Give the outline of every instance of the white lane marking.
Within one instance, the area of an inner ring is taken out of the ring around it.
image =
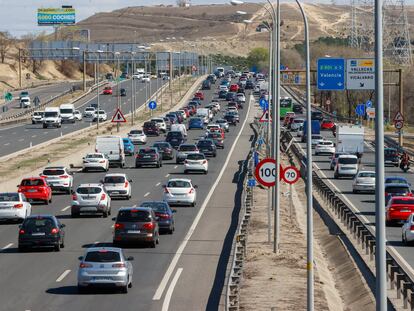
[[[162,183],[159,182],[154,186],[158,186]]]
[[[197,226],[211,197],[220,181],[229,162],[234,150],[247,122],[249,115],[250,107],[253,105],[248,105],[248,109],[246,115],[246,117],[239,132],[236,137],[230,150],[228,154],[225,162],[218,176],[207,195],[191,226],[176,252],[158,288],[153,297],[153,300],[160,300],[163,293],[170,277],[174,270],[186,246]],[[251,97],[251,102],[253,97]]]
[[[37,135],[33,135],[30,137],[34,138],[38,136]]]
[[[174,170],[175,169],[179,166],[175,165],[177,166],[174,166]]]
[[[14,243],[10,243],[8,244],[1,249],[4,250],[10,248],[13,244]]]
[[[24,141],[24,139],[20,139],[17,141],[21,141],[19,142]]]
[[[147,192],[144,196],[145,197],[147,197],[150,193],[151,192]]]
[[[168,311],[170,302],[172,295],[173,292],[177,282],[183,270],[183,268],[178,268],[176,273],[167,291],[166,296],[163,303],[162,307],[162,311]]]
[[[65,207],[60,211],[65,211],[69,209],[71,206],[70,205]]]
[[[72,271],[68,269],[69,270],[65,270],[56,280],[56,282],[60,282]]]
[[[4,146],[10,145],[10,143],[5,143]]]
[[[42,133],[45,134],[45,135],[49,133],[47,131]]]
[[[165,175],[165,177],[167,178],[171,175],[169,174]]]

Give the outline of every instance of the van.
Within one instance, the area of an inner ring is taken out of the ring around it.
[[[122,168],[125,166],[125,156],[123,140],[120,136],[113,136],[107,135],[109,136],[97,136],[96,139],[95,152],[104,154],[108,157],[110,165],[116,165]]]
[[[57,107],[46,107],[45,110],[43,120],[43,128],[47,128],[50,126],[60,128],[61,126],[61,120],[60,109]]]
[[[187,130],[185,125],[183,124],[172,124],[171,127],[171,131],[181,131],[185,138],[186,136],[187,138]]]
[[[23,108],[29,108],[31,105],[30,97],[26,96],[25,97],[21,97],[20,100],[20,107]]]
[[[204,123],[204,124],[208,124],[210,120],[210,114],[209,109],[205,108],[200,108],[198,109],[197,110],[196,117],[202,118]]]
[[[76,121],[74,113],[75,113],[75,108],[73,104],[61,104],[59,110],[60,108],[60,112],[62,123],[66,122],[73,123]]]
[[[339,155],[337,160],[336,163],[334,175],[334,178],[337,179],[343,176],[345,177],[349,177],[354,178],[358,171],[358,157],[355,155],[348,154],[344,155]]]

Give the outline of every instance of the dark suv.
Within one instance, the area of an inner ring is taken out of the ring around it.
[[[169,133],[168,131],[166,138],[166,142],[168,142],[171,144],[173,148],[177,148],[180,145],[185,142],[185,138],[182,132],[180,131],[170,131]]]
[[[154,165],[158,168],[162,167],[162,157],[158,151],[158,148],[144,148],[140,149],[136,156],[135,165],[136,168],[140,168],[141,166],[148,165]]]
[[[148,121],[144,123],[143,128],[144,133],[148,136],[150,135],[159,136],[159,129],[157,123],[152,121]]]
[[[117,246],[123,243],[129,243],[138,242],[149,243],[153,249],[159,242],[159,228],[155,212],[149,207],[124,207],[119,210],[117,217],[113,219],[115,222],[114,227],[113,244]]]
[[[202,153],[206,156],[209,156],[216,157],[217,153],[217,148],[213,140],[211,139],[201,139],[203,140],[199,140],[197,144],[197,148],[198,148],[200,153]]]
[[[397,149],[393,148],[385,148],[384,151],[384,159],[385,165],[389,165],[390,164],[397,167],[399,166],[399,157]]]

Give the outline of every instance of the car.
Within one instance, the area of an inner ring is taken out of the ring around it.
[[[127,72],[122,72],[120,76],[121,79],[129,79],[129,76]]]
[[[237,116],[234,114],[232,114],[226,113],[223,118],[229,123],[227,124],[233,125],[237,125],[238,121],[237,120]]]
[[[199,153],[199,151],[196,145],[192,144],[182,144],[178,147],[176,157],[176,163],[178,164],[183,163],[189,154],[198,153]]]
[[[364,192],[374,192],[375,194],[375,175],[376,177],[375,171],[359,171],[356,175],[353,181],[352,187],[353,189],[353,193]]]
[[[226,99],[226,98],[228,91],[226,85],[224,90],[223,88],[222,90],[222,86],[220,86],[220,90],[221,89],[218,94],[218,98],[221,99]]]
[[[167,125],[163,118],[153,118],[149,121],[154,122],[155,122],[159,129],[161,131],[165,133],[167,130]]]
[[[190,100],[188,104],[189,105],[195,105],[197,107],[201,105],[201,100],[198,98],[192,98],[191,102]]]
[[[209,129],[208,128],[206,135],[207,137],[209,133],[219,133],[221,135],[221,139],[224,140],[225,138],[225,131],[220,127],[213,127]]]
[[[95,116],[96,112],[96,108],[92,107],[86,107],[84,111],[83,116],[84,118],[93,119]]]
[[[226,111],[235,111],[237,112],[239,108],[239,105],[235,102],[229,102],[227,106]]]
[[[147,137],[143,130],[131,130],[128,134],[128,138],[130,139],[133,144],[146,144],[147,142]]]
[[[225,149],[224,148],[224,140],[221,133],[217,132],[212,132],[207,134],[206,139],[210,139],[213,140],[217,148]]]
[[[98,110],[95,114],[93,118],[93,122],[95,122],[99,119],[100,123],[102,121],[107,121],[107,115],[105,111],[100,109],[101,110]]]
[[[197,153],[195,154],[188,154],[186,159],[184,161],[184,174],[186,174],[190,172],[201,172],[205,174],[209,173],[208,172],[208,161],[203,153]]]
[[[44,112],[42,111],[34,111],[32,115],[31,121],[32,119],[32,124],[43,123]]]
[[[195,98],[199,98],[200,100],[204,100],[204,93],[200,91],[199,91],[195,93],[194,96]]]
[[[83,171],[86,172],[90,170],[100,170],[105,171],[105,172],[109,170],[109,160],[107,156],[105,154],[101,153],[89,153],[84,157],[83,158]]]
[[[242,104],[239,106],[242,108],[243,106],[241,105],[244,104],[246,102],[246,98],[244,94],[242,93],[237,93],[236,96],[236,101]]]
[[[135,163],[135,168],[139,168],[146,165],[156,166],[158,168],[162,167],[162,157],[158,150],[158,148],[154,148],[148,147],[146,148],[141,148],[138,152],[136,156]]]
[[[230,85],[230,90],[229,88],[230,92],[237,92],[239,90],[239,86],[237,84],[234,84]]]
[[[353,155],[347,154],[345,155],[339,155],[336,164],[334,172],[334,178],[337,179],[343,176],[346,177],[352,177],[352,178],[357,174],[358,170],[358,159],[356,155]]]
[[[125,155],[134,155],[135,151],[134,148],[135,148],[133,143],[132,142],[130,138],[123,138],[124,151]]]
[[[216,123],[227,132],[229,132],[229,123],[224,119],[219,119],[215,121],[217,122]]]
[[[194,129],[204,129],[204,123],[203,119],[197,117],[193,117],[192,119],[191,117],[188,123],[188,128],[189,130]]]
[[[330,163],[330,170],[334,170],[335,166],[336,166],[337,160],[340,155],[345,155],[348,153],[344,152],[336,152],[332,155]]]
[[[84,256],[79,257],[80,261],[77,276],[77,288],[79,293],[83,293],[90,287],[110,286],[121,289],[122,293],[127,293],[129,287],[132,287],[133,277],[133,267],[131,261],[135,258],[131,257],[126,257],[122,249],[113,247],[92,247],[87,249]]]
[[[210,80],[204,80],[202,84],[202,87],[200,87],[204,90],[210,90],[211,88],[211,84]]]
[[[127,93],[126,89],[122,88],[121,87],[119,96],[123,97],[127,96]]]
[[[300,127],[303,127],[304,125],[305,120],[304,118],[300,118],[294,117],[290,125],[290,130],[293,131],[298,131]]]
[[[236,98],[236,93],[234,92],[228,92],[226,96],[226,101],[236,101],[237,97]]]
[[[142,74],[140,73],[135,73],[132,75],[132,79],[140,80],[142,78]]]
[[[328,140],[322,140],[324,141],[320,141],[315,147],[315,155],[326,154],[334,154],[335,152],[335,146],[333,142]]]
[[[317,144],[318,144],[323,141],[324,141],[324,139],[321,135],[317,134],[312,134],[311,139],[311,144],[313,149]]]
[[[260,85],[255,85],[253,88],[253,94],[255,95],[259,95],[261,90],[260,87]],[[246,84],[246,89],[247,87],[247,82]]]
[[[18,251],[25,251],[30,248],[50,247],[57,251],[58,251],[65,246],[64,239],[65,241],[65,225],[61,223],[57,217],[50,215],[32,215],[27,217],[19,227],[18,238]]]
[[[197,107],[194,105],[188,105],[187,108],[189,112],[189,115],[192,116],[196,114],[197,112]]]
[[[406,184],[385,184],[385,188],[384,192],[385,198],[385,204],[387,205],[390,199],[395,196],[404,196],[411,197],[412,195],[412,191],[410,186]]]
[[[62,191],[70,195],[73,184],[73,176],[66,167],[62,166],[57,166],[55,167],[46,167],[39,176],[46,178],[47,183],[48,183],[53,191]]]
[[[318,111],[312,111],[311,114],[311,120],[314,120],[323,121],[324,117],[322,112]]]
[[[389,177],[385,177],[385,185],[388,184],[405,184],[411,186],[411,185],[405,177],[397,176],[387,176]]]
[[[176,113],[180,115],[182,119],[182,121],[185,121],[187,118],[187,116],[184,110],[179,110],[174,113]]]
[[[217,80],[217,76],[215,74],[211,74],[207,76],[207,78],[210,82],[214,84],[216,81]]]
[[[255,88],[254,87],[254,82],[250,80],[247,80],[245,85],[245,89],[247,90]]]
[[[177,118],[178,123],[180,123],[180,124],[184,122],[184,119],[182,114],[178,112],[175,111],[170,113],[174,114]]]
[[[414,213],[411,213],[408,217],[406,221],[404,223],[402,227],[402,243],[405,245],[412,245],[414,241]]]
[[[48,204],[52,202],[52,190],[48,184],[45,178],[41,177],[31,177],[29,178],[24,178],[18,186],[18,192],[23,193],[27,200],[31,202],[36,201],[40,201]]]
[[[149,74],[144,74],[141,79],[141,82],[146,83],[150,83],[151,77]]]
[[[211,139],[202,139],[197,142],[197,148],[198,148],[200,153],[202,153],[206,156],[210,156],[215,157],[217,156],[217,148],[213,140]]]
[[[161,141],[155,141],[152,146],[153,148],[157,148],[159,153],[161,154],[162,160],[170,160],[174,158],[174,153],[173,148],[170,143]]]
[[[23,193],[15,192],[2,192],[0,195],[0,220],[11,220],[22,221],[27,217],[31,215],[31,204],[27,200]]]
[[[292,108],[293,112],[297,113],[298,114],[302,114],[303,112],[303,107],[299,104],[293,104]]]
[[[104,185],[106,193],[112,198],[123,198],[127,200],[131,199],[132,193],[131,184],[133,180],[128,178],[126,174],[122,173],[112,173],[110,174],[106,174],[101,182]]]
[[[386,206],[386,225],[389,226],[399,223],[400,224],[406,222],[408,218],[414,211],[414,198],[405,196],[392,196],[389,200]]]
[[[197,185],[193,185],[190,179],[177,178],[173,179],[170,179],[164,187],[163,200],[169,204],[170,206],[175,205],[186,205],[194,207],[196,204],[196,191]]]
[[[321,130],[332,130],[332,129],[335,125],[335,123],[331,120],[324,119],[321,123]]]
[[[186,139],[184,135],[181,131],[171,131],[167,133],[167,135],[165,141],[170,143],[173,148],[179,148],[177,147],[186,141]]]
[[[166,125],[166,129],[168,132],[171,128],[171,122],[169,118],[165,117],[161,118],[163,119]]]
[[[148,136],[150,135],[159,136],[160,132],[160,131],[156,122],[148,121],[143,124],[143,129],[144,133]]]
[[[19,97],[19,99],[26,97],[29,97],[30,96],[28,91],[21,91]]]
[[[173,124],[177,124],[178,122],[178,118],[175,114],[171,113],[167,113],[169,114],[166,114],[166,116],[170,121],[171,126]]]
[[[399,166],[399,156],[398,152],[396,148],[384,148],[384,159],[385,165],[391,165],[397,167]]]
[[[155,215],[158,219],[157,223],[159,227],[160,232],[166,231],[168,234],[172,234],[175,230],[175,219],[174,215],[177,211],[171,208],[167,202],[161,201],[145,201],[137,205],[140,207],[144,207],[151,208],[155,213]]]
[[[101,214],[104,218],[108,217],[111,213],[111,199],[105,190],[104,185],[95,183],[91,183],[89,184],[80,184],[72,194],[71,211],[71,217],[74,218],[79,217],[82,213],[93,214]]]
[[[108,86],[106,86],[103,90],[103,95],[112,95],[113,93],[112,87]]]
[[[79,110],[75,110],[74,113],[75,120],[80,121],[82,120],[82,114]]]
[[[20,100],[20,107],[23,108],[29,108],[31,106],[31,102],[30,97],[26,96],[28,97],[21,97]]]

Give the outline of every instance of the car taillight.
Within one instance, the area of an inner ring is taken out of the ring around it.
[[[145,223],[142,227],[143,229],[148,230],[152,230],[154,229],[154,225],[151,221],[151,223]]]
[[[76,201],[78,199],[76,194],[73,194],[72,196],[72,200]]]
[[[54,228],[51,230],[51,234],[56,234],[60,231],[59,230],[58,228]]]
[[[17,204],[16,204],[12,207],[17,208],[22,208],[23,206],[23,204],[21,203]]]
[[[410,192],[406,194],[408,195],[406,196],[410,196],[410,197],[414,195]]]
[[[410,231],[414,231],[414,225],[411,225],[410,227]]]
[[[188,164],[188,161],[186,160],[184,160],[184,164]]]
[[[104,192],[101,196],[101,199],[99,200],[105,200],[106,196],[106,195]]]
[[[189,194],[195,193],[194,192],[194,188],[192,188],[189,190]]]
[[[114,228],[116,230],[124,229],[125,226],[123,225],[125,224],[115,223]]]
[[[44,178],[48,178],[47,177],[46,175],[40,175],[40,177]]]
[[[112,267],[115,268],[124,268],[127,266],[123,263],[116,263],[118,264],[113,264]]]
[[[170,215],[168,214],[157,214],[157,218],[158,217],[162,219],[170,219]]]
[[[137,153],[136,158],[140,159],[138,158],[142,158],[142,155],[138,154]]]
[[[84,262],[80,263],[79,267],[82,268],[90,268],[93,266],[91,264],[83,263]]]
[[[62,175],[58,177],[63,178],[65,179],[70,177],[67,175]]]
[[[22,234],[20,235],[25,234],[25,230],[24,229],[20,229],[19,232],[19,234]]]

